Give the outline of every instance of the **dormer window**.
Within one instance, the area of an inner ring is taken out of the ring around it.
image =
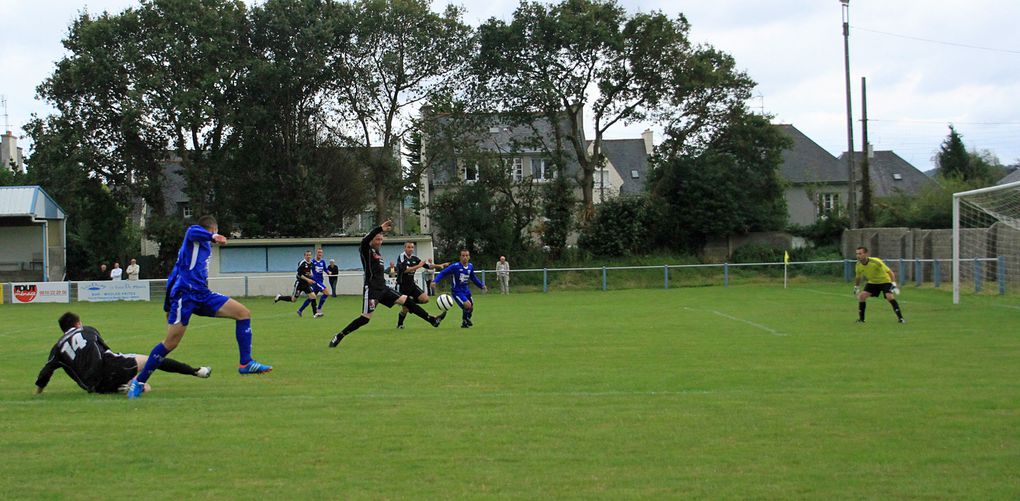
[[[893,179],[898,181],[903,179],[902,175],[898,173],[895,173],[892,175]]]

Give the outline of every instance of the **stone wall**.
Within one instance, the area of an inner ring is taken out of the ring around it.
[[[902,228],[865,228],[854,230],[845,230],[842,239],[842,248],[846,259],[853,259],[857,246],[868,247],[871,255],[883,259],[899,276],[901,282],[915,282],[919,279],[928,283],[934,279],[934,263],[922,263],[921,275],[917,274],[915,259],[940,261],[942,283],[949,283],[952,279],[952,230],[944,229],[937,230]],[[961,229],[961,259],[1005,257],[1007,269],[1007,281],[1020,283],[1020,230],[998,223],[990,228],[971,228]],[[981,264],[983,280],[993,282],[997,279],[998,263],[986,262]],[[974,265],[966,265],[961,268],[961,280],[973,280]]]

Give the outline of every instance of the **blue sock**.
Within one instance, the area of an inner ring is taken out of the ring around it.
[[[328,296],[324,293],[320,296],[318,307],[321,310]]]
[[[145,383],[153,372],[159,367],[170,350],[167,349],[163,343],[159,343],[151,351],[144,366],[137,376],[136,378],[138,382]]]
[[[301,312],[303,312],[306,307],[308,307],[312,300],[310,299],[306,299],[298,311]]]
[[[245,319],[236,321],[235,328],[235,334],[238,345],[240,356],[239,362],[242,366],[248,364],[252,359],[251,355],[252,341],[251,319]]]

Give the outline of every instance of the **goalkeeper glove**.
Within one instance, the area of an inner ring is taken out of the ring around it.
[[[853,289],[853,295],[856,296],[860,293],[860,287],[855,285]]]
[[[896,282],[892,282],[892,292],[894,295],[898,295],[900,294],[900,290]]]

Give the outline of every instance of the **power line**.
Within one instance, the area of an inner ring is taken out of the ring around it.
[[[1020,50],[1005,49],[950,42],[911,36],[870,29],[855,26],[851,26],[855,30],[863,31],[890,36],[899,38],[951,46],[1004,53],[1020,55]]]
[[[879,119],[869,118],[868,121],[883,122],[891,122],[914,123],[931,124],[978,125],[993,125],[1020,126],[1020,122],[966,122],[951,120],[931,120],[909,119]]]

